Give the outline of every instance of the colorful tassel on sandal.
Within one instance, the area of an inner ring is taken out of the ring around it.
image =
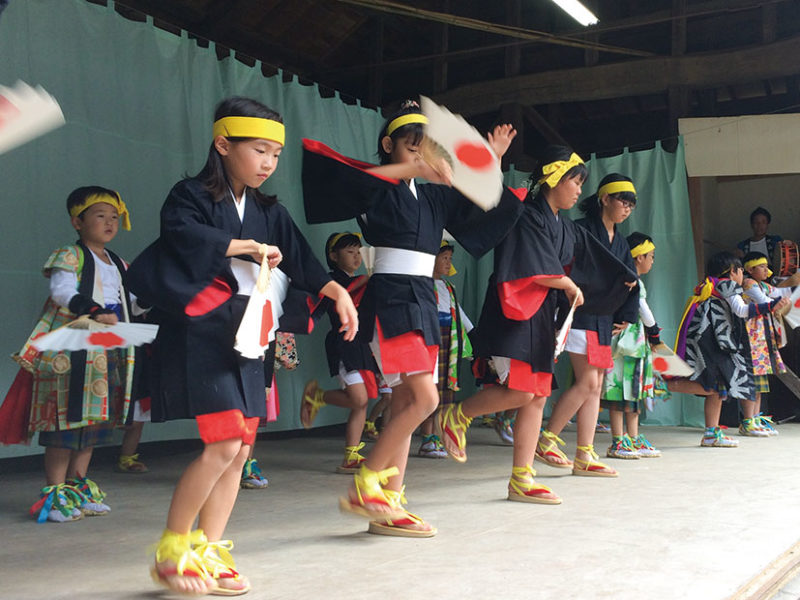
[[[35,517],[38,523],[43,523],[47,521],[61,523],[75,521],[81,519],[84,515],[80,507],[86,500],[82,493],[74,487],[65,483],[43,487],[39,499],[29,510],[30,515]]]
[[[83,477],[79,476],[73,479],[68,479],[66,483],[78,489],[85,498],[85,502],[80,507],[81,511],[87,516],[102,516],[108,514],[111,510],[110,506],[104,503],[106,495],[98,486],[95,482],[87,477]]]

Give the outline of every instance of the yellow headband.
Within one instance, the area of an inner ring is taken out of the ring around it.
[[[344,237],[350,235],[354,236],[360,239],[362,237],[360,233],[350,232],[342,232],[335,235],[328,243],[328,247],[327,251],[331,252],[336,243]]]
[[[565,161],[557,161],[544,165],[542,169],[543,173],[543,177],[539,179],[538,184],[547,183],[550,188],[554,188],[560,181],[564,174],[574,167],[580,164],[584,164],[584,162],[577,154],[572,153],[569,159]]]
[[[442,240],[440,244],[440,252],[445,248],[449,249],[454,253],[454,247],[452,243],[447,240]],[[450,277],[454,276],[457,272],[451,261],[450,269],[447,275]]]
[[[212,133],[213,137],[221,136],[229,138],[253,138],[264,139],[284,145],[285,141],[285,128],[284,124],[274,120],[256,117],[229,116],[220,119],[214,122]]]
[[[645,240],[645,241],[631,249],[631,254],[633,258],[649,253],[651,251],[655,250],[655,245],[649,240]]]
[[[117,192],[115,196],[103,193],[89,195],[81,204],[73,206],[69,211],[70,217],[76,217],[91,206],[100,203],[106,203],[115,207],[118,211],[121,225],[124,230],[131,230],[131,225],[129,212],[125,204]]]
[[[768,265],[768,261],[766,257],[756,258],[751,260],[744,263],[744,268],[749,271],[753,267],[761,265]],[[773,273],[768,267],[767,271],[768,275],[766,276],[771,277]]]
[[[614,181],[606,184],[600,187],[597,192],[597,196],[600,197],[605,194],[611,195],[623,192],[632,192],[635,196],[636,191],[632,182],[628,181]]]
[[[388,125],[386,129],[386,135],[390,136],[394,131],[403,126],[413,123],[428,124],[428,118],[419,113],[412,113],[400,116],[392,120]]]

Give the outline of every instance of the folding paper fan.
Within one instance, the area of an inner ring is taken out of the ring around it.
[[[793,292],[789,298],[790,302],[790,308],[783,315],[783,321],[793,328],[797,328],[800,324],[800,285]]]
[[[33,340],[32,345],[39,351],[54,351],[67,350],[71,351],[97,349],[109,349],[132,346],[138,346],[151,342],[156,336],[159,326],[151,324],[121,322],[114,325],[108,325],[97,322],[87,317],[82,317],[66,325]]]
[[[236,335],[234,349],[246,358],[255,359],[263,357],[271,341],[275,340],[275,334],[280,318],[283,314],[283,302],[288,291],[289,279],[280,269],[270,269],[265,254],[257,280],[254,286]]]
[[[653,369],[663,376],[678,377],[688,377],[694,374],[694,370],[682,359],[678,356],[665,344],[661,343],[653,349]]]
[[[42,88],[38,86],[34,88],[19,80],[12,89],[0,85],[0,154],[4,153],[64,124],[65,120],[57,101]]]
[[[485,138],[459,115],[452,114],[448,109],[437,104],[427,97],[421,96],[421,108],[428,121],[425,127],[425,135],[438,145],[438,149],[451,165],[453,172],[453,186],[473,202],[485,210],[495,207],[500,201],[503,183],[500,161]]]
[[[370,275],[373,273],[375,260],[375,248],[371,246],[361,246],[359,250],[362,257],[363,263],[368,275]]]
[[[554,359],[557,359],[560,354],[564,351],[569,331],[570,331],[574,316],[577,298],[573,302],[569,312],[562,326],[556,334],[556,342],[555,346]]]

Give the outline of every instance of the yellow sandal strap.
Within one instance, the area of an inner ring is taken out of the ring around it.
[[[365,444],[363,441],[356,446],[345,446],[345,460],[350,462],[362,459],[366,458],[360,454],[359,451],[364,448]]]
[[[564,446],[566,445],[565,441],[561,439],[558,435],[546,429],[542,431],[542,436],[547,439],[558,444],[559,445]]]
[[[201,556],[192,548],[193,539],[197,539],[195,531],[189,534],[180,534],[165,528],[160,540],[156,546],[155,553],[156,564],[169,561],[175,563],[177,575],[183,575],[188,569],[201,576],[209,576],[208,571]],[[197,530],[204,539],[205,537],[201,530]]]

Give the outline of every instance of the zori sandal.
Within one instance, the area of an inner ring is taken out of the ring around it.
[[[594,450],[592,445],[586,446],[578,446],[577,451],[583,452],[591,456],[588,460],[575,457],[572,475],[598,477],[618,477],[618,472],[611,467],[599,461],[599,457]]]
[[[438,530],[415,514],[405,511],[405,516],[398,519],[385,519],[370,521],[368,529],[368,533],[388,536],[414,538],[426,538],[435,536]],[[401,507],[407,503],[404,493],[405,485],[400,492],[394,490],[386,489],[384,492],[388,499]]]
[[[324,391],[320,389],[316,380],[311,380],[305,384],[300,411],[300,419],[302,424],[305,429],[310,429],[320,409],[327,404],[323,401]],[[304,411],[307,411],[306,416],[304,419]]]
[[[208,592],[212,595],[225,596],[236,596],[245,594],[251,590],[251,586],[249,580],[237,571],[231,552],[234,543],[230,540],[224,540],[213,542],[209,542],[202,530],[198,530],[192,534],[196,545],[195,550],[200,557],[207,571],[214,581],[214,587]]]
[[[446,405],[440,412],[439,423],[445,448],[450,456],[458,462],[463,463],[467,461],[466,448],[466,431],[472,422],[472,418],[468,417],[463,414],[461,403]]]
[[[362,436],[366,438],[368,442],[369,441],[374,441],[378,439],[379,435],[375,422],[367,420],[365,420]]]
[[[557,504],[561,504],[562,500],[548,487],[544,485],[536,483],[534,479],[536,472],[529,464],[523,467],[512,466],[512,474],[508,486],[508,500],[519,502],[547,504],[553,505]]]
[[[354,473],[358,471],[362,463],[367,459],[358,452],[365,447],[365,443],[361,442],[358,446],[346,446],[345,450],[343,463],[336,468],[336,473],[346,473],[344,474]]]
[[[405,517],[405,512],[400,505],[392,501],[386,494],[382,486],[387,484],[389,478],[399,474],[398,467],[393,467],[380,471],[373,471],[362,463],[358,472],[354,474],[354,495],[352,491],[345,497],[339,497],[340,511],[351,513],[371,519],[399,519]],[[380,506],[385,510],[376,510],[369,506]]]
[[[565,442],[556,434],[546,429],[542,432],[537,444],[534,459],[556,468],[572,468],[573,464],[558,446],[565,446]]]
[[[204,595],[215,589],[216,584],[206,568],[202,558],[192,547],[192,539],[198,532],[193,532],[189,534],[181,534],[165,529],[155,549],[155,563],[150,572],[154,582],[174,592],[190,595]],[[201,584],[199,588],[194,590],[186,590],[175,587],[169,577],[178,576],[186,578],[196,578]],[[202,531],[198,530],[200,535],[202,535]]]
[[[140,474],[148,472],[149,470],[145,464],[138,460],[139,454],[125,455],[120,455],[117,463],[114,469],[116,472],[133,474]]]
[[[87,477],[81,477],[79,474],[76,478],[67,480],[66,484],[75,488],[81,493],[85,501],[79,507],[85,516],[104,516],[111,512],[111,508],[105,503],[106,493],[102,491],[96,483]]]

